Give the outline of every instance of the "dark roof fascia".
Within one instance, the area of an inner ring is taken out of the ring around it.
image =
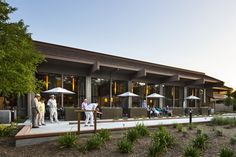
[[[201,72],[194,71],[180,68],[178,68],[170,66],[164,65],[153,63],[148,62],[134,59],[127,58],[113,55],[100,53],[100,52],[91,51],[77,48],[74,48],[66,46],[60,45],[49,43],[44,42],[40,41],[33,41],[36,45],[40,44],[43,45],[47,45],[54,46],[58,48],[61,48],[69,50],[78,51],[83,51],[87,53],[92,55],[96,55],[102,57],[108,57],[116,59],[119,59],[128,62],[133,62],[139,64],[143,64],[148,66],[152,66],[155,67],[168,69],[182,72],[191,73],[197,75],[205,75],[205,73]]]

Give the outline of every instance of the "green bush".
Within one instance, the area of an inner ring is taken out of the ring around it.
[[[169,133],[166,129],[165,127],[158,127],[160,128],[156,131],[154,133],[152,136],[152,142],[150,147],[149,148],[149,155],[150,157],[154,157],[161,154],[162,152],[166,151],[168,147],[169,147],[174,143],[174,139]]]
[[[58,138],[58,142],[61,148],[68,148],[75,147],[77,145],[77,141],[78,137],[76,134],[70,132],[68,133],[67,133],[63,135]]]
[[[234,157],[234,153],[232,149],[225,147],[226,148],[222,148],[219,153],[219,157]]]
[[[0,137],[4,137],[13,136],[16,134],[17,130],[17,124],[16,123],[12,123],[10,124],[12,125],[8,126],[4,124],[0,124]]]
[[[188,126],[189,130],[192,130],[194,126],[193,123],[190,123]]]
[[[236,135],[235,135],[230,138],[230,142],[232,145],[236,144]]]
[[[126,138],[132,143],[133,143],[140,137],[138,131],[135,129],[129,129],[126,134]]]
[[[203,134],[203,129],[201,128],[197,128],[197,135],[199,135]]]
[[[184,149],[183,157],[200,157],[200,153],[199,153],[198,149],[195,148],[191,146],[188,147]]]
[[[131,142],[126,138],[122,138],[117,144],[118,148],[119,149],[121,153],[131,153],[133,150],[133,146]]]
[[[149,131],[147,127],[145,126],[143,125],[145,124],[137,124],[135,128],[137,131],[139,135],[139,136],[143,137],[144,136],[148,136],[149,135]]]
[[[193,143],[193,147],[197,148],[202,150],[207,148],[208,140],[208,136],[205,134],[199,134],[201,135],[197,135],[197,137],[192,141]]]
[[[181,132],[183,127],[183,124],[179,124],[181,123],[177,124],[177,127],[176,127],[179,132]]]
[[[226,125],[235,126],[236,125],[236,121],[235,117],[214,117],[211,121],[212,124],[217,125]]]
[[[155,141],[154,143],[154,140],[149,148],[148,156],[151,157],[155,157],[161,154],[164,150],[163,146],[161,145],[159,141]]]
[[[110,140],[111,136],[111,132],[109,130],[105,129],[101,129],[98,133],[98,137],[99,136],[104,140],[102,141],[106,141]]]
[[[186,136],[188,132],[187,133],[187,128],[183,127],[182,130],[183,136]]]
[[[219,129],[216,130],[216,135],[219,136],[223,136],[223,131]]]
[[[169,147],[174,143],[174,139],[166,129],[167,128],[161,127],[160,126],[159,130],[156,131],[153,135],[153,143],[160,143],[163,147],[165,150]]]
[[[86,144],[86,148],[85,146],[86,150],[88,150],[97,149],[101,147],[101,146],[104,142],[103,138],[97,134],[96,134],[92,136],[87,140]]]

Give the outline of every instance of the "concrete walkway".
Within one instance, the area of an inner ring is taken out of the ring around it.
[[[142,123],[146,126],[150,126],[167,125],[178,123],[189,123],[189,118],[187,117],[176,118],[171,117],[173,118],[164,118],[144,119],[138,119],[118,120],[108,120],[104,121],[102,120],[98,121],[97,126],[97,130],[104,129],[112,129],[110,130],[117,129],[128,128],[135,127],[137,123],[138,124]],[[40,134],[55,133],[77,131],[77,125],[75,121],[73,121],[71,125],[70,123],[72,122],[65,121],[61,121],[58,123],[52,123],[48,122],[47,121],[46,126],[42,126],[39,128],[32,128],[29,134]],[[208,117],[193,117],[192,121],[193,123],[200,122],[208,122],[214,117],[210,116]],[[81,125],[80,123],[81,132],[86,131],[90,131],[94,129],[94,127],[85,127],[83,123]]]

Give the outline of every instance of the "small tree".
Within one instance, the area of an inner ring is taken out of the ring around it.
[[[33,45],[32,39],[31,38],[31,34],[27,32],[27,27],[22,20],[15,22],[9,22],[9,14],[13,13],[17,9],[10,6],[4,0],[0,0],[0,96],[4,96],[9,95],[13,96],[22,95],[26,93],[36,91],[38,83],[39,84],[34,75],[37,70],[37,67],[44,59],[43,55],[38,52]]]

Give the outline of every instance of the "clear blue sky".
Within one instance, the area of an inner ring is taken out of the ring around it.
[[[36,40],[80,48],[105,53],[167,65],[204,72],[208,75],[222,80],[229,86],[236,88],[236,25],[236,0],[95,0],[91,1],[85,0],[40,0],[36,1],[30,0],[6,0],[11,5],[19,9],[11,16],[13,21],[21,19],[27,24],[34,40]]]

